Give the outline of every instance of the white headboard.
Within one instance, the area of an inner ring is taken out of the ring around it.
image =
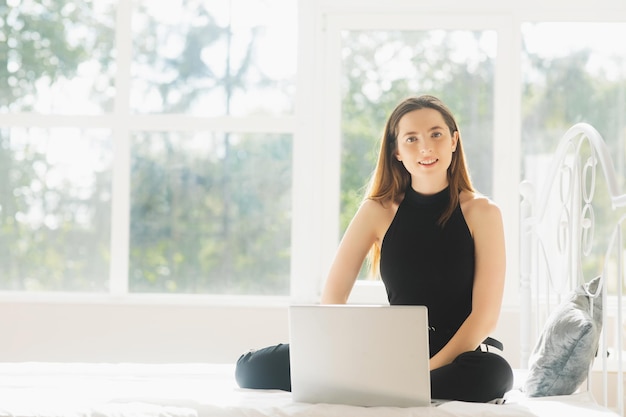
[[[602,276],[603,316],[603,332],[595,367],[602,365],[603,397],[596,399],[607,406],[609,386],[615,391],[618,411],[623,415],[623,337],[622,292],[625,278],[626,194],[620,191],[620,179],[616,175],[610,152],[599,132],[588,124],[580,123],[571,127],[561,139],[554,155],[544,160],[543,164],[533,164],[527,175],[536,178],[521,182],[520,235],[521,356],[522,366],[526,364],[543,325],[552,308],[577,285],[587,282],[597,276]],[[616,371],[616,383],[608,383],[608,369]]]

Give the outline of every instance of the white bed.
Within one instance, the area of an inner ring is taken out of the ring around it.
[[[604,280],[603,291],[604,309],[600,352],[611,352],[611,356],[600,354],[594,365],[593,384],[584,384],[574,394],[533,398],[522,391],[528,370],[515,370],[516,381],[514,389],[507,394],[505,404],[482,404],[451,401],[431,407],[405,408],[365,408],[339,405],[294,403],[288,392],[238,389],[234,377],[234,365],[197,363],[175,364],[0,363],[0,416],[31,417],[37,416],[166,417],[216,416],[227,417],[311,416],[330,417],[368,416],[375,417],[453,417],[457,416],[528,417],[576,416],[593,417],[623,415],[622,348],[621,285],[610,285],[611,279],[621,283],[624,279],[624,246],[621,235],[612,231],[623,229],[626,195],[619,194],[609,154],[601,138],[591,126],[580,124],[567,131],[549,165],[544,185],[534,186],[528,182],[522,184],[521,227],[521,254],[520,293],[522,297],[521,354],[525,361],[529,357],[552,307],[559,303],[576,285],[590,280],[588,257],[600,256],[603,260],[597,274]],[[600,208],[590,209],[597,204],[604,204],[603,222],[610,221],[590,237],[589,231],[594,229],[594,213],[600,213]],[[596,202],[587,192],[603,182],[607,191],[595,193],[600,197],[608,197],[607,202]]]
[[[24,363],[0,364],[0,416],[76,417],[87,416],[116,417],[192,417],[199,416],[242,417],[291,416],[349,417],[354,416],[390,417],[427,416],[432,417],[473,416],[509,416],[513,417],[534,416],[614,416],[609,411],[597,405],[587,393],[562,398],[528,399],[518,392],[512,392],[509,401],[503,405],[450,402],[432,408],[365,408],[336,405],[292,403],[290,393],[279,391],[242,390],[236,387],[232,365],[200,364],[184,364],[150,365],[146,364]]]

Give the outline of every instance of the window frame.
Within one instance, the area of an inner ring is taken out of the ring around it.
[[[294,114],[282,116],[266,117],[254,116],[248,117],[236,116],[204,117],[181,114],[146,114],[134,113],[130,107],[132,50],[132,24],[133,2],[118,1],[116,5],[115,36],[115,64],[117,69],[115,79],[116,93],[112,112],[95,115],[71,114],[40,114],[32,112],[17,112],[0,114],[0,127],[49,128],[67,127],[76,128],[105,128],[111,130],[114,151],[112,173],[111,224],[109,292],[97,293],[74,291],[25,292],[19,291],[0,291],[0,298],[9,300],[81,303],[90,300],[94,302],[117,302],[168,304],[184,304],[195,303],[217,305],[286,305],[289,296],[224,295],[202,294],[154,294],[132,293],[129,288],[130,232],[130,204],[131,162],[130,139],[135,131],[205,131],[239,133],[263,133],[290,134],[295,139],[296,118]]]

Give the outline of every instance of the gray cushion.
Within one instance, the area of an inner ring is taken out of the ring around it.
[[[526,394],[534,397],[560,395],[568,395],[574,393],[587,378],[589,368],[597,352],[602,323],[601,277],[597,277],[586,284],[579,286],[566,301],[562,303],[551,313],[529,360],[529,373],[524,386]],[[593,317],[591,313],[593,303]]]

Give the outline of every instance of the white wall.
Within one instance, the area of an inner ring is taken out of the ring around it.
[[[243,306],[227,306],[132,303],[111,303],[51,302],[47,301],[19,302],[3,301],[0,305],[0,361],[121,362],[155,363],[162,362],[195,362],[232,363],[246,350],[288,341],[288,315],[286,305],[249,307]],[[519,355],[519,312],[514,309],[504,309],[498,329],[493,335],[505,344],[504,355],[514,367],[518,367]]]
[[[23,302],[1,302],[0,307],[0,361],[136,362],[206,362],[225,363],[234,362],[244,350],[288,341],[288,323],[286,307],[262,307],[191,305],[161,305],[141,303],[134,304],[61,302]]]

